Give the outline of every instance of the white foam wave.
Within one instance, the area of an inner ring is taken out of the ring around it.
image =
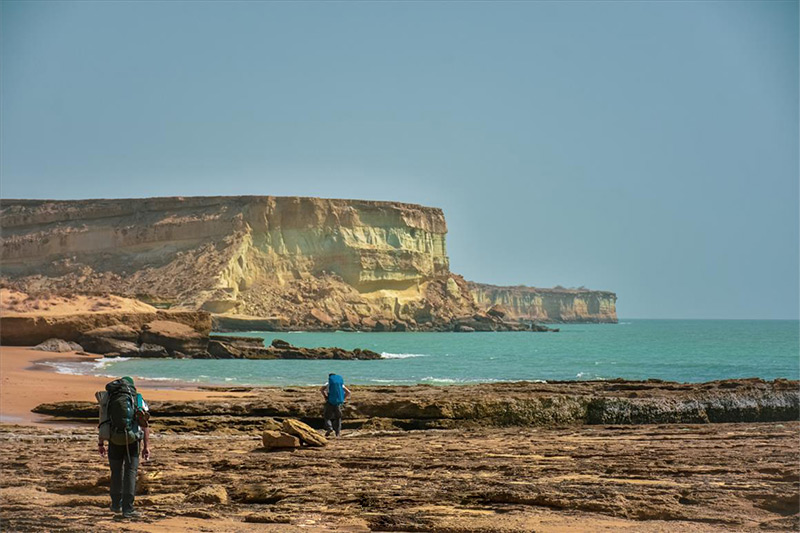
[[[423,378],[420,380],[421,382],[438,383],[454,383],[458,382],[458,380],[449,378],[437,378],[430,376]]]
[[[382,352],[381,357],[385,359],[400,359],[422,357],[427,357],[427,354],[403,353],[396,353]]]

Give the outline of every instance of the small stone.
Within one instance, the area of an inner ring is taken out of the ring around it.
[[[255,513],[245,516],[245,522],[252,523],[290,523],[290,517],[285,515],[281,515],[273,513],[267,512],[263,512],[261,513]]]

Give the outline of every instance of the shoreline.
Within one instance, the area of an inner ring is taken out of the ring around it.
[[[40,404],[67,401],[85,401],[94,402],[94,392],[102,390],[111,379],[107,377],[61,373],[48,363],[85,361],[98,360],[101,356],[79,355],[74,352],[61,353],[37,351],[28,347],[0,346],[0,422],[27,425],[52,425],[51,417],[34,413],[32,409]],[[137,381],[137,389],[150,401],[191,401],[215,399],[250,397],[251,393],[201,389],[197,385],[184,382],[163,382],[143,379]]]

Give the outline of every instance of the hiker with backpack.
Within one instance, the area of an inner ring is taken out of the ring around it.
[[[350,397],[351,391],[344,384],[343,378],[337,374],[331,373],[328,378],[328,382],[319,389],[326,400],[323,413],[325,422],[324,423],[326,431],[325,436],[328,438],[333,431],[338,439],[341,433],[342,415],[342,408],[344,403]]]
[[[100,416],[98,450],[102,458],[107,455],[111,472],[110,494],[111,498],[111,511],[121,513],[123,518],[134,518],[139,515],[133,508],[140,451],[145,462],[150,458],[149,439],[149,409],[142,396],[137,392],[132,378],[127,376],[106,384],[106,390],[95,393],[100,406]],[[104,446],[108,440],[108,451]]]

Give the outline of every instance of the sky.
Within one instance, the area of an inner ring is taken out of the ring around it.
[[[2,92],[0,197],[59,199],[211,195],[291,195],[404,201],[443,208],[448,224],[447,245],[453,271],[477,282],[514,285],[586,287],[617,292],[620,318],[798,318],[799,227],[798,152],[798,2],[92,2],[2,2]]]

